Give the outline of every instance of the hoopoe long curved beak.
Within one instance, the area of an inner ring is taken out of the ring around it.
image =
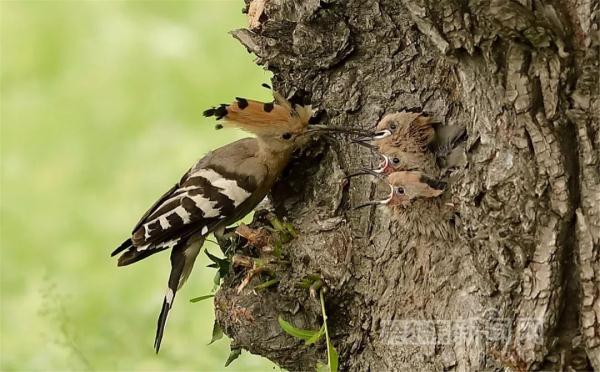
[[[349,134],[365,136],[373,135],[373,131],[366,130],[359,128],[354,128],[352,127],[348,128],[344,127],[328,126],[320,124],[310,124],[306,132],[306,133],[329,132],[333,132]]]

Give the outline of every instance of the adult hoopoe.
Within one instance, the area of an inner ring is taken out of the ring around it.
[[[202,158],[185,173],[179,182],[163,195],[143,216],[133,229],[132,236],[112,252],[111,256],[119,255],[118,266],[129,265],[160,251],[171,249],[171,269],[166,292],[157,324],[154,348],[159,351],[167,318],[177,291],[189,276],[196,258],[208,233],[222,233],[225,227],[239,220],[252,211],[265,197],[288,163],[292,154],[307,133],[332,130],[328,127],[308,128],[313,112],[310,106],[295,105],[274,92],[275,102],[266,103],[240,98],[230,104],[223,104],[205,111],[204,116],[223,119],[223,124],[216,127],[230,126],[239,128],[253,134],[256,138],[245,138],[216,149]],[[336,131],[345,131],[338,127]]]

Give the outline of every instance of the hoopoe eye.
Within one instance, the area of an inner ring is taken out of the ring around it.
[[[394,164],[398,164],[400,163],[400,159],[396,157],[395,156],[392,160],[392,161]]]
[[[404,195],[405,193],[405,192],[404,188],[400,187],[396,187],[395,189],[395,193],[398,195]]]
[[[284,133],[281,137],[283,138],[281,139],[287,140],[291,139],[292,135],[291,133],[288,132]]]

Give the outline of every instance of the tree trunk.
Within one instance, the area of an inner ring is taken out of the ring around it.
[[[598,1],[594,0],[472,0],[401,0],[253,0],[267,5],[260,16],[253,10],[256,28],[232,32],[258,58],[257,62],[273,72],[275,89],[286,94],[300,88],[312,94],[312,105],[325,110],[326,125],[372,128],[384,114],[418,106],[446,125],[466,126],[468,137],[461,166],[452,172],[444,198],[414,203],[401,217],[381,207],[355,210],[351,207],[376,196],[376,186],[369,177],[353,178],[349,185],[340,181],[344,175],[363,166],[376,166],[377,156],[343,138],[323,140],[299,154],[271,195],[276,214],[294,224],[300,235],[284,247],[285,260],[278,263],[274,274],[280,279],[278,286],[254,292],[258,277],[238,294],[240,275],[228,274],[215,299],[217,320],[235,344],[291,370],[313,370],[317,361],[326,361],[324,342],[310,348],[283,332],[276,321],[279,315],[299,328],[318,328],[321,323],[320,303],[297,283],[309,275],[320,275],[328,290],[325,297],[330,335],[340,355],[340,370],[392,370],[550,369],[600,369],[600,165]]]

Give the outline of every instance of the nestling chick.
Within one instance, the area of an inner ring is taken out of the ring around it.
[[[422,152],[426,150],[428,145],[433,141],[435,133],[432,123],[431,118],[422,112],[401,111],[396,113],[389,114],[383,117],[376,127],[376,132],[381,138],[376,140],[376,144],[380,150],[385,146],[394,146],[406,152]]]
[[[393,218],[408,236],[423,238],[431,238],[447,240],[452,238],[455,234],[455,227],[449,222],[452,215],[451,205],[446,203],[440,198],[447,186],[446,182],[440,181],[426,175],[419,171],[401,171],[392,173],[385,178],[390,188],[390,193],[387,199],[371,201],[360,205],[356,208],[372,205],[385,205],[392,214]]]
[[[379,169],[375,172],[380,173],[389,174],[393,172],[402,171],[408,171],[419,170],[427,174],[431,175],[439,173],[436,165],[435,158],[430,152],[407,152],[397,147],[382,143],[380,156],[384,159]]]
[[[407,207],[414,200],[418,198],[433,198],[441,195],[446,188],[447,183],[430,177],[420,171],[400,171],[389,174],[385,179],[390,188],[390,193],[387,199],[371,201],[358,206],[356,209],[371,205],[385,205],[391,207]],[[380,176],[375,173],[374,175]]]
[[[372,170],[364,168],[355,173],[349,175],[345,178],[350,178],[355,176],[372,174],[372,172],[379,174],[387,175],[393,172],[402,171],[408,171],[419,170],[430,175],[438,175],[439,171],[434,154],[428,151],[407,151],[407,146],[397,146],[395,143],[383,141],[379,145],[379,153],[381,160],[377,168]],[[410,139],[402,143],[410,144]]]
[[[429,150],[437,156],[446,156],[466,135],[465,128],[458,126],[443,126],[438,122],[434,122],[425,112],[409,111],[407,110],[385,115],[377,124],[374,135],[361,138],[355,141],[364,145],[370,143],[374,146],[381,152],[387,147],[395,147],[405,152],[411,153],[422,152]]]

